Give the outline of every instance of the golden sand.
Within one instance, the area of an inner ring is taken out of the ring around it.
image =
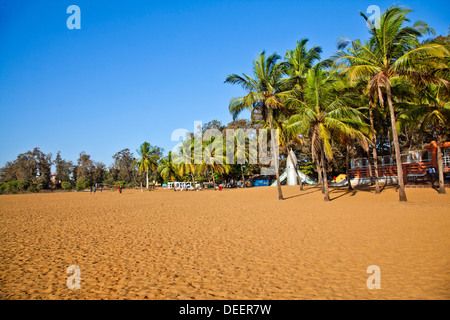
[[[142,193],[138,190],[125,190],[123,194],[116,192],[35,194],[0,196],[0,299],[450,299],[450,195],[440,195],[433,189],[407,189],[408,203],[400,203],[394,187],[387,188],[380,196],[361,190],[349,193],[344,188],[331,191],[332,202],[324,202],[320,191],[316,186],[300,192],[297,187],[282,187],[287,200],[278,201],[276,188],[263,187],[219,191],[177,192],[162,190]],[[368,290],[366,283],[369,276],[366,272],[369,265],[378,265],[381,271],[381,289]],[[75,264],[81,269],[81,290],[67,288],[67,267]]]

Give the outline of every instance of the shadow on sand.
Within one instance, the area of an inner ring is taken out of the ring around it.
[[[346,195],[353,196],[354,196],[359,192],[366,192],[375,194],[375,186],[365,185],[361,185],[363,186],[356,186],[351,190],[349,190],[346,186],[344,187],[337,187],[331,191],[330,192],[330,197],[331,201],[333,201],[342,197]],[[397,185],[388,185],[384,184],[380,189],[380,193],[382,192],[386,189],[398,189]],[[331,196],[334,195],[338,195],[334,197]]]
[[[296,195],[283,198],[285,199],[285,200],[293,198],[302,196],[313,193],[321,191],[321,188],[319,187],[311,187],[313,188],[308,188],[308,190],[306,191],[298,191],[301,193]]]
[[[350,191],[347,186],[337,187],[330,187],[330,201],[334,201],[347,195],[350,196],[355,196],[359,192],[366,192],[375,194],[375,185],[362,185],[353,187]],[[314,193],[321,192],[321,186],[315,186],[303,191],[299,191],[299,194],[291,196],[285,197],[284,200],[290,199],[303,196]],[[380,183],[380,193],[386,190],[392,189],[396,189],[399,187],[394,184],[388,184],[390,185]]]

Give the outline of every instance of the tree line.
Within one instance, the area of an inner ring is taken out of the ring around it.
[[[135,159],[134,155],[128,148],[121,150],[113,155],[113,162],[108,168],[104,163],[95,161],[92,159],[91,155],[81,152],[76,162],[70,161],[63,159],[59,151],[53,160],[51,153],[47,154],[43,153],[38,147],[25,153],[18,155],[16,160],[7,162],[0,170],[0,192],[5,193],[12,193],[24,191],[30,191],[34,192],[42,190],[56,189],[73,190],[71,189],[81,190],[95,186],[99,186],[116,187],[121,186],[132,187],[136,186],[143,181],[143,174],[136,168],[134,163]],[[163,149],[156,146],[154,146],[155,153],[160,159],[163,155]],[[53,165],[55,173],[53,177],[51,171]]]

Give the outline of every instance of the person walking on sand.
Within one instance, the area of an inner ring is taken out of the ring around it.
[[[121,195],[122,191],[122,186],[119,186],[119,192]]]

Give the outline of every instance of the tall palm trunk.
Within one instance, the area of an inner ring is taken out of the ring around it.
[[[371,131],[373,142],[374,144],[372,149],[373,153],[374,172],[375,176],[375,194],[379,194],[380,192],[378,174],[378,159],[376,147],[377,143],[377,139],[374,127],[373,107],[371,102],[369,102],[369,115],[370,121]]]
[[[192,187],[195,188],[195,181],[194,174],[191,172],[192,183]]]
[[[296,164],[295,165],[294,160],[291,154],[292,149],[290,149],[289,148],[288,153],[290,160],[294,166],[295,171],[299,182],[301,192],[303,189],[303,183],[301,178],[298,172]]]
[[[391,92],[390,83],[386,84],[386,89],[387,97],[390,113],[392,133],[393,136],[395,153],[397,169],[399,191],[399,201],[407,201],[403,176],[403,172],[401,158],[401,154],[396,125],[396,121],[395,114],[393,106]]]
[[[328,185],[328,182],[326,170],[326,162],[323,150],[321,153],[321,165],[323,173],[323,177],[324,193],[324,200],[326,201],[330,201]]]
[[[370,181],[370,185],[373,186],[374,182],[373,176],[372,167],[370,156],[370,151],[368,148],[367,152],[368,166],[368,168]]]
[[[241,164],[241,168],[242,180],[242,187],[245,188],[245,180],[243,168],[243,164]]]
[[[318,175],[318,179],[321,186],[321,191],[323,194],[325,193],[323,180],[322,177],[322,166],[320,160],[316,159],[316,164]]]
[[[148,167],[146,170],[146,187],[148,191],[149,189],[149,182],[148,171]]]
[[[275,141],[273,136],[272,135],[272,131],[271,110],[270,108],[266,108],[268,109],[268,116],[269,128],[271,135],[271,149],[275,167],[275,169],[277,184],[279,199],[280,200],[284,200],[282,192],[279,174],[278,165],[278,155],[277,150],[275,146]]]
[[[438,193],[441,194],[446,194],[445,186],[444,182],[443,165],[443,161],[441,147],[441,140],[440,135],[438,135],[437,140],[437,153],[438,171],[439,185],[439,189]]]
[[[349,173],[349,160],[350,146],[351,145],[347,144],[346,149],[346,177],[348,185],[348,190],[353,190],[352,186],[351,185],[351,181]]]
[[[214,173],[212,170],[211,173],[213,181],[213,187],[215,191],[216,189],[216,184],[215,180]]]

